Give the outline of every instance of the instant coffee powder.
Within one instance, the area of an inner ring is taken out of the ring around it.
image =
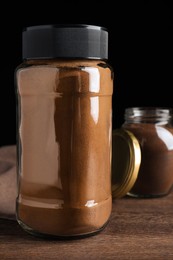
[[[83,236],[96,233],[102,229],[108,221],[111,213],[112,202],[111,193],[111,156],[112,134],[112,108],[113,74],[112,68],[107,64],[108,52],[108,33],[106,29],[98,26],[82,25],[44,25],[28,27],[23,32],[23,63],[16,69],[16,77],[18,108],[18,185],[17,210],[17,219],[20,225],[27,231],[36,235],[44,235],[62,237],[68,237]]]

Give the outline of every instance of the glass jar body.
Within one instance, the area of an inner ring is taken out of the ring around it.
[[[17,218],[19,223],[26,231],[38,235],[43,235],[65,237],[82,236],[98,232],[107,224],[111,211],[111,184],[110,180],[111,170],[111,142],[112,120],[112,96],[113,86],[112,71],[106,63],[101,61],[75,60],[36,60],[26,62],[17,68],[16,72],[18,108],[18,177],[19,175],[17,206]]]
[[[157,197],[166,195],[170,192],[173,185],[173,136],[172,115],[170,109],[162,108],[130,108],[125,110],[125,121],[122,127],[130,131],[135,135],[139,142],[141,150],[141,163],[137,179],[133,187],[127,195],[138,197]]]

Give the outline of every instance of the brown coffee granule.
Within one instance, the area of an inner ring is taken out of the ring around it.
[[[32,61],[28,63],[28,67],[19,69],[17,76],[18,81],[19,103],[19,109],[21,113],[19,133],[20,131],[19,139],[21,147],[20,154],[20,177],[19,194],[17,202],[17,213],[19,221],[28,228],[39,233],[62,236],[70,236],[91,233],[102,228],[108,220],[111,212],[112,203],[111,194],[111,133],[112,129],[111,118],[112,102],[111,98],[113,85],[110,68],[95,61],[60,61],[56,62],[50,61],[43,61],[37,62]]]
[[[131,123],[132,124],[125,124],[124,127],[133,133],[137,138],[140,144],[141,148],[141,158],[142,156],[141,164],[137,179],[133,187],[130,192],[130,194],[135,194],[141,196],[157,196],[164,195],[168,194],[171,189],[173,185],[173,128],[168,125],[160,125],[140,123],[135,124]]]

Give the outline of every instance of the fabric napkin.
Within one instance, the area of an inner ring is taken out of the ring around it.
[[[10,145],[6,146],[1,146],[0,149],[0,217],[3,218],[12,219],[16,219],[15,214],[17,190],[17,183],[16,162],[16,145]]]

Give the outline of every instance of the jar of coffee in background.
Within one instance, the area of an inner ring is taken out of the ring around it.
[[[133,108],[127,108],[125,111],[125,121],[122,128],[131,132],[135,136],[139,143],[141,151],[141,161],[139,170],[137,178],[132,188],[128,193],[128,195],[136,197],[158,197],[166,195],[170,192],[173,185],[173,134],[172,115],[172,111],[170,108],[144,107],[135,107]]]
[[[112,134],[112,103],[113,81],[113,70],[107,62],[108,56],[108,33],[106,29],[98,26],[82,25],[48,25],[27,27],[23,32],[23,63],[16,69],[16,77],[18,108],[18,177],[17,220],[24,229],[32,234],[65,237],[83,236],[96,233],[102,229],[108,221],[111,213],[112,204],[111,189],[111,156]]]

